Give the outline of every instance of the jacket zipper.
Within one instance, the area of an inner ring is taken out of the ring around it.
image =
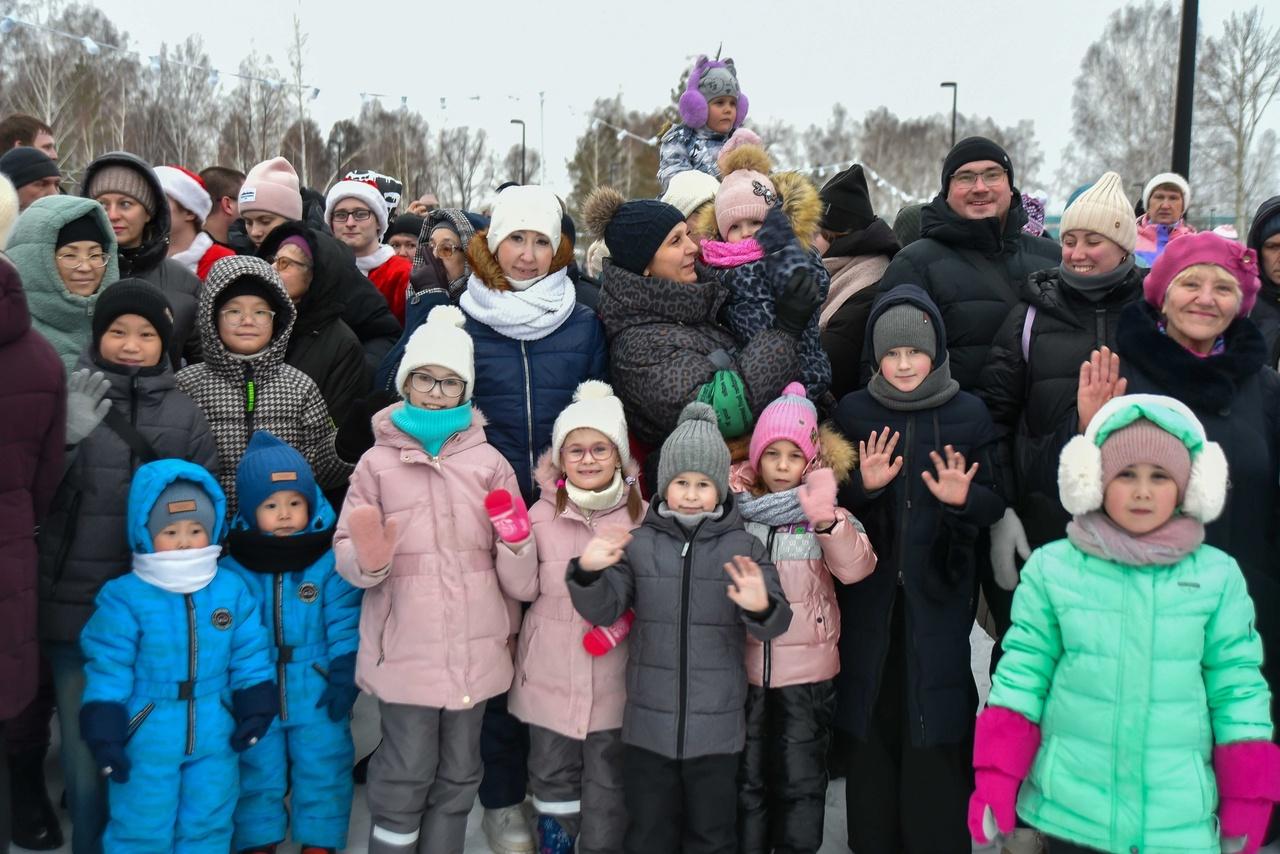
[[[887,641],[878,666],[875,692],[870,699],[872,710],[882,688],[885,663],[888,653],[888,644],[894,642],[890,636],[893,610],[897,596],[905,594],[902,566],[906,536],[907,512],[911,507],[909,492],[912,482],[909,474],[912,443],[914,436],[915,417],[909,415],[906,430],[906,440],[903,446],[903,465],[898,475],[904,477],[903,494],[900,505],[896,555],[898,566],[896,583],[897,587],[886,611],[884,633]],[[905,600],[904,602],[904,630],[905,626]]]
[[[768,640],[763,643],[763,662],[762,687],[766,689],[770,688],[771,676],[772,640]],[[777,527],[770,527],[766,545],[767,552],[771,561],[777,566],[777,561],[774,554],[775,536],[777,531]]]
[[[136,428],[137,424],[138,406],[138,378],[135,374],[131,379],[130,384],[130,425]],[[137,460],[131,444],[130,444],[130,472],[136,471],[137,466]]]
[[[277,650],[277,681],[279,686],[280,702],[280,721],[287,721],[288,717],[286,670],[287,664],[284,655],[285,648],[283,633],[283,575],[276,575],[273,593],[274,604],[275,638]]]
[[[194,691],[197,669],[198,642],[197,638],[195,604],[192,594],[184,594],[186,600],[189,648],[188,665],[187,730],[186,755],[190,756],[194,753],[196,718]]]
[[[534,430],[532,410],[530,370],[526,346],[526,342],[522,340],[520,344],[524,376],[527,425],[527,441],[529,469],[530,477],[534,477],[535,462],[534,457],[533,438]]]
[[[246,402],[245,409],[247,433],[246,441],[251,438],[254,431],[254,417],[256,406],[256,384],[253,378],[254,374],[252,365],[245,365],[245,398]]]
[[[683,566],[681,590],[680,637],[680,656],[677,731],[677,759],[682,759],[684,754],[688,685],[688,610],[690,592],[693,554],[693,541],[702,522],[689,533],[681,553],[683,560]]]
[[[131,739],[141,725],[154,709],[156,703],[152,702],[147,702],[130,720],[127,727],[126,743]]]

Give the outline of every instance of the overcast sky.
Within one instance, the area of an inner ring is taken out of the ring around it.
[[[1051,189],[1071,125],[1072,84],[1084,53],[1120,1],[1080,0],[1067,4],[1021,0],[918,0],[902,2],[855,0],[735,0],[731,2],[510,2],[405,2],[339,3],[301,0],[219,0],[183,7],[172,0],[98,0],[98,4],[131,38],[130,46],[146,56],[185,38],[196,24],[215,67],[233,71],[250,49],[271,55],[284,71],[295,12],[310,36],[304,78],[322,92],[308,107],[325,134],[333,121],[359,112],[362,92],[383,93],[386,108],[398,108],[401,96],[433,126],[483,126],[501,154],[521,139],[512,117],[528,122],[528,146],[538,147],[544,134],[548,182],[561,191],[568,189],[565,165],[594,98],[621,92],[627,108],[648,109],[665,104],[683,68],[700,52],[714,53],[721,41],[724,55],[734,58],[756,123],[779,117],[802,128],[827,121],[832,102],[842,101],[856,118],[882,104],[903,118],[951,111],[951,92],[938,87],[945,79],[959,82],[959,112],[988,114],[1004,125],[1031,118],[1046,159],[1038,182]],[[1211,0],[1201,4],[1201,26],[1215,35],[1230,12],[1274,0]],[[1168,57],[1170,75],[1176,72],[1177,44],[1150,46]],[[1272,103],[1267,125],[1280,128],[1280,103]],[[545,110],[540,117],[538,92],[545,92]],[[1280,7],[1268,23],[1280,24]]]

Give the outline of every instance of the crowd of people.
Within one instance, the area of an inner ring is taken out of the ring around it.
[[[1023,200],[1010,155],[994,140],[970,136],[945,153],[935,199],[878,217],[860,164],[817,187],[803,174],[776,169],[748,117],[734,62],[701,58],[690,72],[677,123],[661,136],[660,199],[630,199],[605,186],[570,207],[548,186],[506,184],[483,213],[402,201],[399,181],[352,171],[320,195],[281,156],[239,170],[151,164],[125,151],[98,155],[74,188],[61,178],[54,129],[29,115],[0,120],[0,507],[0,723],[9,788],[0,790],[0,845],[50,851],[65,842],[43,771],[56,718],[72,851],[272,854],[290,841],[307,854],[344,850],[357,784],[369,804],[368,851],[460,854],[475,800],[494,854],[816,853],[823,843],[828,780],[844,775],[849,849],[858,854],[946,854],[1028,837],[1049,852],[1254,852],[1280,832],[1269,827],[1280,784],[1275,718],[1280,662],[1280,195],[1260,205],[1244,242],[1188,224],[1191,184],[1175,172],[1151,176],[1136,207],[1117,172],[1084,177],[1052,235],[1041,203]],[[361,692],[375,700],[382,741],[369,757],[355,754],[350,717]],[[981,709],[969,652],[975,620],[996,640],[990,696]]]

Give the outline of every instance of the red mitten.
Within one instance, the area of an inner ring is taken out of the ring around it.
[[[376,506],[364,505],[353,509],[348,516],[347,524],[351,541],[355,551],[358,565],[363,572],[374,575],[380,574],[390,565],[398,539],[398,525],[395,519],[387,520],[384,526],[381,511]]]
[[[634,609],[628,609],[616,622],[607,627],[594,626],[584,635],[582,643],[587,652],[594,656],[602,656],[617,646],[629,633],[635,618]]]
[[[1214,748],[1213,763],[1220,799],[1218,815],[1224,851],[1237,849],[1245,854],[1254,854],[1263,842],[1267,830],[1273,803],[1280,800],[1280,747],[1268,741],[1256,740],[1219,745]],[[1228,849],[1228,843],[1233,839],[1239,847]]]
[[[1029,772],[1040,744],[1040,728],[1018,713],[1001,707],[989,706],[977,719],[974,747],[975,791],[971,797],[968,810],[968,828],[973,839],[980,844],[989,844],[997,831],[1001,833],[1012,833],[1016,823],[1016,798],[1021,782]],[[994,828],[987,819],[989,814],[994,820]]]
[[[514,496],[505,489],[498,489],[489,493],[485,498],[485,508],[500,539],[509,544],[521,543],[530,536],[531,528],[526,506],[519,495]]]
[[[810,472],[798,488],[797,497],[802,510],[812,529],[825,528],[837,518],[835,513],[837,488],[835,474],[829,468],[819,468]]]

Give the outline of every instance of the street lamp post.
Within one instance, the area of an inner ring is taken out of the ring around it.
[[[521,153],[520,184],[524,185],[526,181],[526,125],[524,120],[520,119],[511,119],[510,124],[519,124],[521,127]]]
[[[958,82],[948,81],[940,83],[940,88],[951,88],[953,93],[953,100],[951,124],[951,147],[954,148],[956,141],[957,115]]]

